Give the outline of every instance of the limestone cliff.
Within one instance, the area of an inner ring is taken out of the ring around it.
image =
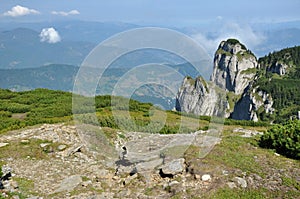
[[[253,79],[255,75],[255,70],[258,64],[255,56],[248,50],[246,48],[243,44],[234,39],[230,39],[226,41],[222,41],[217,50],[215,54],[214,63],[214,69],[212,74],[211,79],[214,83],[220,87],[233,92],[237,95],[239,95],[243,93],[245,89]]]
[[[258,113],[263,111],[270,114],[274,113],[272,97],[268,93],[261,91],[253,86],[259,69],[257,58],[242,44],[238,41],[234,39],[229,39],[226,41],[222,41],[215,54],[213,74],[211,76],[211,82],[207,83],[203,78],[199,77],[195,80],[188,77],[185,78],[179,91],[176,98],[176,110],[189,113],[193,113],[199,115],[207,115],[211,116],[216,115],[220,115],[221,112],[225,113],[225,117],[229,117],[240,120],[249,120],[258,121]],[[220,93],[225,93],[226,99],[220,98]]]
[[[230,117],[233,119],[242,120],[247,120],[258,121],[258,115],[257,115],[260,110],[264,111],[267,113],[272,114],[274,111],[273,104],[273,100],[271,96],[267,93],[262,91],[257,91],[257,89],[253,89],[250,87],[248,88],[253,90],[246,92],[245,92],[239,101],[235,104],[234,109]]]
[[[220,97],[212,85],[210,85],[201,77],[196,78],[195,80],[187,76],[184,80],[176,98],[176,110],[188,113],[193,113],[199,115],[208,115],[208,116],[221,114],[222,110],[220,107]]]

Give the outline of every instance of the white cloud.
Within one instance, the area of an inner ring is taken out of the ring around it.
[[[2,14],[5,16],[17,17],[26,15],[35,14],[40,14],[40,12],[36,10],[27,8],[28,7],[19,6],[21,5],[17,5],[15,6],[10,10]]]
[[[51,14],[56,15],[66,16],[73,15],[77,15],[81,13],[77,10],[72,10],[68,12],[60,11],[52,11]]]
[[[214,37],[207,37],[209,36],[201,33],[190,35],[194,39],[205,48],[210,55],[214,54],[220,42],[229,38],[233,38],[238,39],[241,43],[245,44],[247,48],[251,50],[260,44],[265,40],[265,36],[263,34],[253,31],[253,29],[248,25],[240,25],[236,23],[227,23],[220,27],[219,29]]]
[[[41,42],[56,43],[61,41],[61,39],[59,33],[52,27],[50,28],[46,28],[42,29],[42,30],[39,36],[40,36],[41,39],[40,40]]]

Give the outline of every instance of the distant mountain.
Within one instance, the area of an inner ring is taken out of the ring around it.
[[[48,21],[29,23],[22,23],[14,22],[10,23],[0,22],[1,27],[0,29],[6,30],[10,30],[15,29],[21,27],[25,27],[29,29],[35,30],[36,32],[40,32],[44,28],[54,27],[57,30],[64,41],[80,41],[93,43],[97,44],[107,38],[117,33],[134,28],[140,27],[138,25],[120,22],[96,22],[90,21],[68,20],[66,21]]]
[[[79,21],[74,20],[72,21],[47,21],[30,23],[4,22],[0,22],[0,52],[1,56],[0,63],[0,68],[28,68],[37,67],[50,64],[61,64],[80,65],[83,60],[94,47],[102,41],[118,33],[134,28],[143,27],[138,25],[119,22],[101,22]],[[259,45],[252,49],[255,54],[259,56],[263,56],[272,51],[288,47],[292,47],[296,45],[300,45],[300,22],[294,22],[292,23],[268,24],[263,24],[253,25],[253,31],[264,37]],[[211,24],[210,26],[200,27],[186,27],[182,28],[178,27],[172,29],[189,35],[193,35],[199,33],[204,34],[208,39],[208,43],[222,36],[218,26],[223,24]],[[54,27],[58,32],[61,37],[61,42],[55,44],[41,43],[39,36],[41,29]],[[145,56],[136,56],[126,60],[121,65],[131,66],[137,63],[134,59],[138,58],[144,62],[149,61],[153,61],[153,57],[158,56],[160,59],[166,57],[161,53],[152,53]],[[174,60],[174,56],[163,61],[169,63]],[[170,64],[176,64],[183,63],[176,60]]]
[[[2,88],[9,89],[15,91],[19,91],[30,90],[38,88],[44,88],[56,90],[71,91],[73,87],[74,78],[79,68],[74,66],[68,65],[49,65],[42,67],[37,68],[19,69],[0,69],[0,87]]]
[[[90,43],[86,42],[81,42],[61,41],[61,42],[52,44],[40,41],[39,35],[40,33],[30,29],[24,28],[19,28],[9,31],[2,31],[0,34],[0,52],[1,56],[0,63],[0,68],[12,68],[10,69],[22,68],[37,67],[42,65],[56,63],[60,63],[78,65],[82,62],[86,55],[94,48],[95,44]]]
[[[45,88],[55,90],[59,90],[72,92],[75,79],[79,69],[79,67],[71,65],[55,64],[35,68],[13,69],[0,69],[0,88],[16,91],[32,90],[38,88]],[[176,81],[180,84],[181,79],[172,79],[172,74],[168,74],[160,73],[161,77],[156,77],[168,83],[165,85],[144,85],[136,90],[133,94],[132,98],[145,102],[150,102],[161,105],[167,109],[171,109],[174,107],[175,99],[174,93],[170,93],[164,86],[169,86]],[[111,95],[117,82],[129,71],[133,68],[131,67],[123,67],[120,65],[123,61],[121,61],[116,63],[111,67],[105,70],[101,78],[99,76],[99,84],[96,93],[100,95],[110,94]],[[187,62],[182,64],[174,64],[176,65],[169,64],[165,67],[169,67],[176,73],[180,73],[183,77],[188,75],[194,77],[195,77],[201,74]],[[90,68],[89,71],[92,74],[99,70],[95,68]],[[130,81],[129,88],[135,85],[136,82]],[[141,55],[152,54],[149,52]],[[134,57],[134,55],[130,55],[129,57]],[[135,76],[133,73],[130,77]],[[133,59],[133,62],[138,61]],[[158,74],[160,71],[156,71]],[[167,79],[163,79],[167,77]]]

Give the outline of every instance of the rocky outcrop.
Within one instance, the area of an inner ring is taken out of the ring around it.
[[[233,39],[230,39],[226,41],[222,41],[215,55],[214,62],[214,69],[212,74],[211,79],[215,84],[224,89],[228,91],[232,91],[236,94],[239,95],[243,93],[245,89],[253,79],[255,75],[255,70],[258,64],[256,58],[244,45]]]
[[[176,98],[176,110],[179,111],[201,115],[206,115],[210,116],[217,115],[221,115],[239,120],[249,120],[258,121],[258,117],[257,112],[262,110],[271,115],[274,111],[272,97],[267,93],[253,88],[254,82],[257,77],[256,71],[259,70],[259,67],[257,59],[245,46],[235,39],[229,39],[226,41],[222,41],[218,49],[215,54],[213,74],[211,76],[211,83],[206,82],[203,78],[199,77],[194,80],[189,77],[185,78],[179,91]],[[273,69],[283,74],[285,71],[286,66],[280,64]],[[225,93],[227,100],[221,97],[220,93]]]
[[[184,80],[182,85],[177,95],[176,100],[176,110],[188,113],[193,113],[199,115],[220,115],[223,110],[218,106],[221,104],[220,99],[216,90],[213,86],[209,84],[201,77],[196,78],[195,80],[187,76]]]
[[[287,69],[289,66],[285,64],[278,62],[277,62],[266,69],[269,70],[267,71],[274,73],[276,73],[281,76],[285,75],[287,73]]]
[[[257,113],[261,107],[262,108],[263,108],[265,112],[271,114],[274,112],[273,103],[272,97],[267,93],[263,91],[255,91],[258,89],[254,89],[250,92],[246,92],[242,97],[236,104],[232,113],[231,116],[232,119],[243,120],[249,120],[258,121],[258,118]]]

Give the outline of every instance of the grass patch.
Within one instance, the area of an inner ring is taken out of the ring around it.
[[[30,180],[23,178],[14,178],[12,179],[18,183],[19,190],[21,194],[17,193],[18,194],[14,193],[11,194],[16,195],[14,194],[18,195],[21,199],[24,199],[28,197],[26,196],[33,195],[38,195],[38,193],[31,191],[34,190],[34,182],[31,180]]]
[[[59,143],[53,143],[49,141],[45,140],[33,139],[31,139],[27,142],[15,141],[10,143],[7,146],[0,148],[0,159],[10,158],[19,159],[30,158],[41,159],[45,159],[49,158],[48,154],[56,150]],[[43,148],[39,145],[43,143],[49,144],[45,147]]]
[[[250,138],[244,138],[237,136],[228,136],[223,138],[220,144],[215,146],[211,153],[207,156],[206,156],[205,160],[208,164],[215,165],[224,165],[230,168],[236,168],[248,173],[256,173],[260,174],[263,172],[263,168],[258,164],[260,163],[255,162],[253,157],[257,154],[257,150],[254,150],[253,146],[248,143]]]
[[[257,190],[253,190],[245,189],[247,190],[235,189],[225,188],[221,188],[209,194],[208,198],[221,199],[239,198],[246,199],[265,199],[266,197],[266,190],[262,189]]]
[[[285,185],[289,187],[293,187],[299,191],[300,191],[300,182],[299,182],[292,178],[286,177],[282,177],[283,185]]]

